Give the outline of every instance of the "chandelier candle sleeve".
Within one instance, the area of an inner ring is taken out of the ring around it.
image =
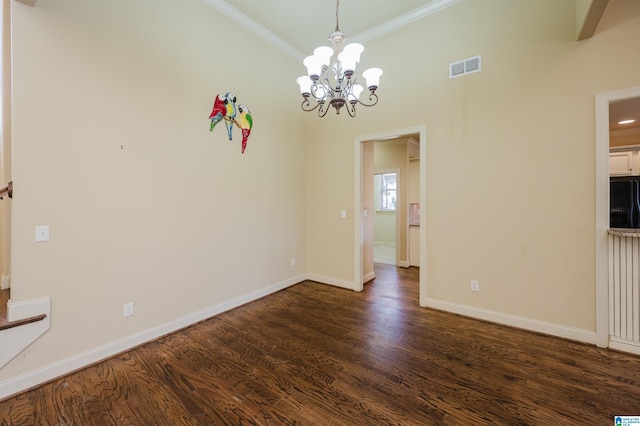
[[[355,117],[357,104],[369,107],[378,103],[378,97],[376,93],[382,73],[381,68],[370,68],[362,73],[370,93],[368,102],[361,101],[359,97],[364,88],[358,83],[355,74],[364,47],[357,43],[343,44],[347,38],[339,29],[338,11],[339,7],[339,0],[336,0],[336,30],[329,38],[334,48],[322,46],[315,49],[313,55],[304,58],[303,64],[307,69],[307,75],[297,79],[303,99],[301,107],[304,111],[313,111],[317,109],[319,117],[324,117],[329,109],[329,105],[335,108],[336,114],[340,114],[340,110],[343,106],[351,117]],[[310,104],[315,100],[315,105]]]
[[[380,78],[383,72],[380,68],[371,68],[363,71],[363,76],[367,82],[367,86],[369,90],[374,91],[378,88]]]

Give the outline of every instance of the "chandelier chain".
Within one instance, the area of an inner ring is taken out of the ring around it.
[[[336,0],[336,27],[335,31],[338,32],[339,30],[339,6],[340,0]]]

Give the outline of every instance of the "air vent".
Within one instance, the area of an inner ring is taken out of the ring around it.
[[[449,77],[450,79],[469,74],[481,71],[481,55],[480,55],[450,64],[450,68]]]

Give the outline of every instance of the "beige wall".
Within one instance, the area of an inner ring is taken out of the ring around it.
[[[377,211],[376,209],[375,213],[374,226],[375,230],[374,235],[374,241],[379,243],[396,244],[396,212]]]
[[[637,85],[640,62],[634,40],[640,39],[640,3],[633,0],[612,0],[593,39],[575,42],[575,2],[551,0],[520,1],[500,0],[488,2],[465,1],[394,32],[391,36],[367,42],[363,59],[378,63],[385,71],[379,91],[381,101],[375,109],[361,109],[357,119],[348,122],[330,117],[321,124],[311,123],[317,136],[309,146],[308,186],[322,195],[330,184],[319,179],[330,166],[335,178],[330,188],[343,187],[330,201],[316,196],[309,201],[309,270],[348,281],[352,276],[351,233],[326,232],[337,219],[314,212],[336,211],[353,197],[350,173],[354,164],[352,142],[355,137],[423,124],[427,126],[426,174],[427,203],[421,210],[426,216],[426,265],[421,265],[421,274],[426,274],[427,298],[580,330],[595,331],[595,185],[594,94]],[[483,72],[448,80],[448,63],[482,54]],[[345,247],[343,252],[325,256],[330,243]],[[481,292],[470,292],[470,280],[480,280]]]
[[[611,0],[593,39],[575,42],[576,5],[574,0],[464,1],[367,44],[361,68],[378,65],[384,69],[377,107],[359,110],[357,119],[331,113],[323,119],[299,112],[299,95],[293,82],[303,67],[220,16],[201,1],[40,1],[34,9],[14,3],[14,58],[13,175],[17,195],[13,202],[13,297],[20,300],[49,295],[52,299],[52,329],[0,372],[0,382],[201,309],[306,273],[345,283],[354,280],[354,141],[361,136],[426,124],[426,197],[426,265],[421,265],[431,299],[580,330],[595,330],[594,94],[639,85],[637,43],[640,38],[640,1]],[[215,93],[231,89],[253,109],[256,124],[245,156],[239,154],[238,141],[228,142],[220,128],[209,134],[207,118]],[[483,72],[449,81],[447,64],[482,53]],[[34,225],[51,225],[51,242],[34,244]],[[267,61],[283,68],[259,78],[255,65]],[[232,34],[239,50],[215,43],[219,33]],[[122,304],[135,301],[135,316],[122,319]],[[480,280],[481,292],[469,292],[469,280]],[[290,257],[297,256],[297,268],[290,268]]]
[[[277,72],[262,76],[256,73],[256,63],[280,64],[295,73],[296,62],[230,22],[202,1],[132,0],[41,1],[33,8],[13,2],[14,69],[13,128],[13,173],[16,195],[13,202],[12,298],[15,302],[50,295],[52,302],[51,330],[0,371],[0,381],[229,301],[298,277],[306,268],[306,225],[304,157],[306,147],[301,119],[291,120],[300,110],[293,74]],[[222,124],[210,133],[208,118],[215,95],[230,90],[253,112],[254,126],[245,154],[241,154],[239,129],[231,143]],[[34,243],[34,226],[50,225],[51,239],[48,243]],[[123,318],[123,303],[134,302],[135,316]],[[291,87],[291,98],[282,97],[284,87]],[[289,265],[296,256],[296,267]]]

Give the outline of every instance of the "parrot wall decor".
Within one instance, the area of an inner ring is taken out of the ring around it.
[[[244,153],[246,148],[248,138],[251,132],[253,120],[250,111],[246,105],[236,105],[237,98],[231,91],[224,94],[218,94],[215,99],[212,110],[209,117],[210,121],[210,132],[219,122],[224,120],[229,140],[233,141],[232,132],[234,123],[242,131],[242,153]]]
[[[233,120],[236,115],[236,98],[234,94],[228,91],[225,95],[217,95],[213,105],[212,111],[209,117],[211,121],[210,127],[210,131],[213,131],[215,125],[224,119],[228,134],[229,140],[232,140],[232,128]]]
[[[235,124],[241,129],[242,135],[242,153],[244,153],[246,148],[248,138],[251,132],[252,124],[252,118],[249,108],[242,104],[238,106],[238,109],[240,116],[238,120],[234,120]]]

